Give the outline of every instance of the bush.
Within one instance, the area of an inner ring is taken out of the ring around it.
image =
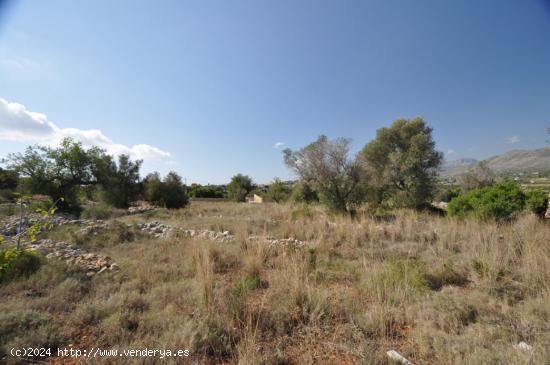
[[[295,203],[308,203],[319,202],[319,198],[317,192],[306,182],[301,181],[296,183],[292,190],[290,197],[290,200]]]
[[[84,208],[81,213],[81,218],[86,219],[97,219],[104,220],[108,219],[112,217],[120,216],[124,214],[124,211],[116,209],[106,204],[95,204],[93,205],[89,205]]]
[[[29,209],[31,212],[44,211],[49,211],[52,206],[53,206],[53,202],[52,200],[48,198],[34,199],[36,197],[33,197],[33,199],[30,204]]]
[[[548,194],[542,190],[537,189],[535,190],[531,190],[526,192],[525,197],[525,205],[528,210],[534,213],[539,216],[543,216],[546,212],[548,205]]]
[[[449,202],[460,195],[460,188],[451,186],[444,186],[440,187],[440,188],[436,194],[435,199],[436,202]]]
[[[286,201],[288,199],[289,193],[287,186],[279,179],[275,178],[273,182],[269,186],[267,191],[266,196],[269,201],[277,202],[277,203]]]
[[[49,351],[44,351],[42,355],[54,354],[56,350],[64,341],[57,326],[53,323],[53,319],[51,315],[38,311],[26,309],[19,309],[21,310],[9,311],[0,313],[0,359],[6,360],[11,348],[26,348],[30,347],[35,348],[42,348]],[[12,362],[15,363],[33,363],[42,357],[37,353],[26,361]]]
[[[218,198],[220,199],[225,197],[225,191],[222,186],[210,185],[203,186],[195,184],[192,184],[191,189],[190,187],[189,195],[194,198]]]
[[[11,248],[0,251],[0,283],[7,282],[22,277],[27,277],[38,270],[42,263],[41,257],[37,253],[23,249]]]
[[[473,216],[480,219],[509,219],[524,209],[525,199],[525,195],[518,184],[512,181],[508,181],[481,188],[474,189],[451,200],[448,207],[448,211],[450,215],[462,218],[469,216]]]

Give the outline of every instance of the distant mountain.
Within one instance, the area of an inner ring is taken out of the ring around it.
[[[478,160],[471,158],[463,158],[461,159],[449,161],[444,161],[444,162],[441,168],[442,171],[447,171],[459,168],[468,167],[472,166],[478,162]]]
[[[532,150],[513,150],[500,155],[493,156],[485,160],[493,171],[497,173],[541,172],[550,172],[550,148],[543,148]],[[479,161],[471,158],[465,158],[457,160],[444,162],[440,174],[443,177],[450,177],[457,176],[465,172]]]

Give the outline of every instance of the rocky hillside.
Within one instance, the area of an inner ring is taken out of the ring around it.
[[[485,160],[493,171],[499,173],[512,172],[510,173],[523,172],[550,172],[550,148],[543,148],[532,150],[513,150],[500,155],[497,155]],[[445,162],[441,171],[441,176],[446,177],[451,177],[459,175],[468,170],[471,166],[475,165],[478,161],[474,159],[467,158],[458,160]]]

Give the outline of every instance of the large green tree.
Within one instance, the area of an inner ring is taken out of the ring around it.
[[[231,181],[227,187],[228,196],[231,200],[239,202],[243,202],[246,200],[246,196],[252,191],[253,187],[252,179],[248,175],[238,174],[231,178]]]
[[[432,200],[438,169],[442,161],[442,153],[435,150],[435,143],[432,137],[432,130],[421,117],[408,120],[404,119],[396,120],[390,127],[378,129],[375,140],[368,143],[361,152],[359,158],[369,178],[369,185],[374,187],[378,192],[377,196],[379,200],[386,200],[396,206],[420,208]]]
[[[63,197],[65,206],[70,207],[78,207],[77,192],[80,187],[99,184],[102,177],[106,176],[108,168],[112,165],[112,158],[101,149],[96,147],[85,149],[80,143],[68,138],[63,140],[58,148],[34,146],[30,147],[23,153],[9,154],[8,159],[8,167],[24,178],[24,187],[29,193],[46,194],[51,196],[54,200]]]
[[[331,209],[338,211],[352,211],[355,203],[361,202],[362,196],[360,186],[361,169],[357,161],[349,156],[350,139],[341,138],[330,140],[322,134],[316,141],[297,151],[287,149],[283,150],[285,164],[298,175],[301,181],[312,186],[319,193],[321,201]]]

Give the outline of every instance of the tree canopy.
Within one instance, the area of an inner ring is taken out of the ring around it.
[[[360,154],[360,160],[367,174],[371,178],[370,184],[379,190],[381,199],[390,199],[392,204],[396,206],[413,207],[418,208],[428,203],[433,195],[438,169],[442,161],[442,153],[435,150],[435,143],[432,137],[432,130],[421,117],[408,120],[404,119],[396,120],[390,127],[379,129],[374,140],[366,144]]]
[[[227,187],[228,197],[232,200],[239,202],[243,202],[246,200],[246,196],[252,191],[253,187],[252,179],[248,175],[238,174],[231,178],[231,181]]]
[[[175,172],[171,171],[161,180],[160,176],[157,172],[147,175],[144,181],[144,195],[146,200],[153,204],[171,209],[174,209],[184,207],[188,202],[186,187],[182,182],[181,177]]]
[[[23,188],[28,193],[50,195],[53,200],[64,198],[62,203],[65,208],[75,209],[79,207],[78,196],[79,189],[89,186],[101,186],[105,200],[118,207],[125,208],[139,193],[139,171],[142,163],[141,159],[132,163],[129,156],[125,155],[118,156],[118,165],[111,155],[107,154],[105,150],[95,147],[85,149],[81,143],[68,138],[62,141],[59,147],[30,146],[24,153],[10,154],[7,159],[8,167],[21,176]]]
[[[105,174],[105,176],[101,176],[100,180],[103,184],[103,192],[105,200],[116,207],[121,208],[127,208],[132,201],[136,200],[140,193],[140,169],[142,164],[142,160],[138,160],[133,163],[128,155],[123,154],[118,157],[118,165],[113,160],[109,167],[109,173]]]
[[[332,209],[339,211],[349,211],[353,204],[361,200],[359,185],[361,173],[359,165],[356,160],[349,157],[349,150],[351,139],[339,138],[335,140],[330,140],[322,134],[316,141],[297,151],[293,151],[287,148],[283,151],[285,164],[298,175],[300,179],[312,185],[320,195],[320,199]]]
[[[77,207],[77,187],[99,184],[102,178],[108,175],[108,169],[112,164],[112,157],[103,150],[96,147],[85,149],[81,143],[68,138],[63,140],[58,148],[35,146],[28,147],[24,153],[9,154],[8,159],[8,167],[18,173],[24,180],[25,189],[31,193],[50,195],[55,200],[64,197],[64,203],[71,207]]]

